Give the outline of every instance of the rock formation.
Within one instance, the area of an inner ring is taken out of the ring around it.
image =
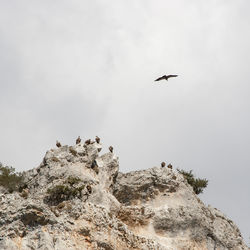
[[[14,250],[18,249],[27,250],[64,250],[103,249],[107,250],[148,249],[160,249],[176,250],[180,249],[243,250],[248,248],[244,243],[240,233],[236,225],[218,210],[211,207],[206,207],[193,191],[182,175],[173,169],[157,167],[145,170],[132,172],[124,174],[119,172],[119,165],[117,156],[110,152],[99,156],[101,144],[96,142],[89,144],[80,144],[52,149],[48,151],[39,167],[25,172],[25,189],[11,193],[4,192],[0,193],[0,250]]]

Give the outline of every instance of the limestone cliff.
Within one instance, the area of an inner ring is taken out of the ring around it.
[[[218,210],[204,205],[184,179],[182,175],[173,169],[156,167],[141,171],[137,171],[124,174],[119,172],[118,158],[112,152],[100,155],[101,144],[95,142],[88,144],[78,144],[74,146],[64,146],[48,151],[39,167],[30,170],[25,173],[25,184],[19,192],[10,193],[2,191],[0,195],[0,250],[14,250],[18,249],[29,250],[48,250],[103,249],[107,250],[116,249],[173,249],[231,249],[236,250],[248,249],[244,243],[236,225]]]

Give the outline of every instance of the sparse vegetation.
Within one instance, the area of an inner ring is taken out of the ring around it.
[[[69,200],[76,197],[81,198],[81,191],[84,189],[85,185],[83,185],[79,187],[71,187],[67,185],[56,185],[55,187],[47,189],[47,193],[49,194],[49,198],[48,196],[49,201],[52,201],[56,203],[59,203],[65,200]]]
[[[70,153],[74,156],[77,156],[77,152],[71,145],[69,148]]]
[[[178,172],[182,174],[189,184],[192,186],[195,193],[198,194],[202,193],[204,188],[206,188],[208,184],[208,180],[206,179],[195,178],[195,177],[191,170],[188,172],[184,170],[177,169]]]
[[[7,189],[10,193],[19,189],[20,186],[23,185],[23,175],[20,173],[16,173],[14,168],[10,166],[3,166],[2,162],[1,164],[0,162],[0,185]]]
[[[81,180],[79,177],[69,176],[65,182],[63,183],[67,184],[71,184],[69,185],[72,186],[79,183]]]
[[[48,200],[49,201],[57,204],[63,201],[72,199],[77,197],[80,198],[81,198],[82,194],[82,191],[85,187],[85,185],[75,186],[81,182],[81,179],[77,177],[69,176],[65,182],[64,180],[64,185],[57,185],[51,188],[48,188],[47,191],[48,195],[49,193]]]
[[[57,157],[54,156],[50,159],[55,162],[60,162],[60,161]]]

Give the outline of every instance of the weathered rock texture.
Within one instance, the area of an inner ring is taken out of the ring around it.
[[[66,146],[49,150],[46,154],[40,166],[25,173],[25,185],[22,191],[10,194],[6,192],[0,193],[0,250],[10,250],[23,249],[44,250],[103,249],[107,250],[116,249],[169,249],[229,249],[236,250],[248,249],[244,243],[236,225],[219,211],[210,207],[206,207],[179,173],[172,169],[155,167],[150,169],[123,174],[118,172],[119,168],[118,159],[112,152],[99,156],[101,145],[95,142],[88,145],[80,144],[73,146]],[[51,190],[56,187],[64,192],[52,195]]]

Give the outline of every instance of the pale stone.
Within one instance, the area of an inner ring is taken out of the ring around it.
[[[82,143],[72,146],[64,146],[48,151],[39,167],[25,172],[25,180],[28,187],[21,193],[14,192],[10,194],[0,186],[0,250],[7,250],[61,250],[104,249],[108,250],[115,249],[119,250],[136,249],[157,249],[161,250],[195,249],[224,250],[228,249],[243,250],[248,249],[244,242],[236,225],[218,210],[211,207],[206,207],[193,191],[191,186],[186,182],[182,175],[173,169],[157,167],[145,170],[131,172],[124,174],[119,172],[118,156],[110,152],[99,156],[102,145],[95,142],[88,145]],[[81,192],[60,202],[49,200],[48,188],[52,188],[58,185],[81,188]],[[69,177],[74,180],[81,180],[74,184],[67,183]]]

